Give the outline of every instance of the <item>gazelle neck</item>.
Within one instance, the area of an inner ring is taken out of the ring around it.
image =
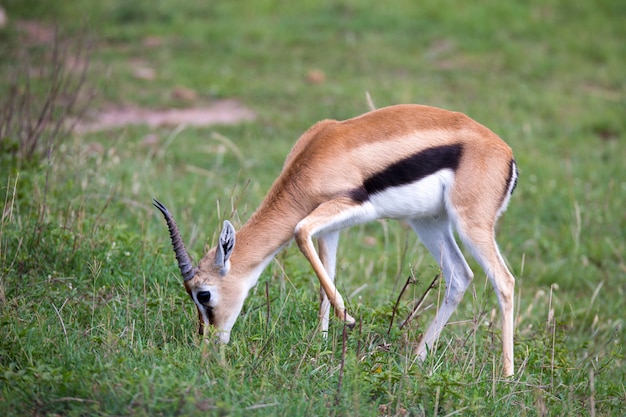
[[[278,252],[292,240],[295,227],[299,221],[313,209],[302,205],[302,201],[297,201],[293,196],[285,192],[285,186],[278,187],[274,185],[260,206],[236,234],[237,242],[231,260],[233,267],[241,268],[242,272],[258,270],[258,276],[267,264],[271,261]],[[254,278],[255,283],[259,276]]]

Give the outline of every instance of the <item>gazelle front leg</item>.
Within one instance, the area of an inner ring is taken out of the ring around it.
[[[324,235],[335,233],[340,229],[374,219],[376,215],[371,206],[360,204],[349,198],[345,197],[329,201],[320,205],[311,213],[297,224],[295,231],[295,239],[300,249],[311,265],[319,279],[321,286],[334,310],[336,316],[351,326],[355,324],[355,319],[346,313],[344,302],[314,247],[312,240],[313,236]]]
[[[354,325],[355,319],[346,312],[343,299],[325,269],[314,247],[310,233],[299,231],[296,235],[296,239],[298,246],[309,262],[319,279],[321,286],[334,310],[337,317],[344,321],[349,325]]]
[[[334,282],[336,270],[336,258],[339,236],[339,231],[332,231],[318,237],[318,249],[321,261],[331,281]],[[328,331],[329,323],[330,301],[323,288],[320,285],[320,299],[319,322],[319,328],[323,335],[326,336]]]

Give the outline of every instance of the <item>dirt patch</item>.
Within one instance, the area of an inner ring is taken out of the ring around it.
[[[79,122],[75,129],[77,133],[86,133],[111,129],[131,125],[146,125],[152,127],[185,125],[189,126],[202,127],[220,124],[231,125],[254,120],[256,116],[254,112],[244,106],[236,100],[229,99],[216,101],[207,106],[189,108],[185,109],[174,109],[156,110],[131,106],[111,108],[105,110],[93,116],[90,120]]]
[[[198,93],[192,89],[177,85],[171,92],[172,98],[178,101],[188,102],[189,108],[151,109],[132,105],[124,106],[111,106],[97,113],[90,114],[78,121],[72,121],[75,131],[80,134],[118,128],[130,125],[146,125],[153,128],[163,126],[178,126],[183,125],[195,127],[203,127],[220,124],[225,125],[231,125],[254,120],[257,115],[235,99],[216,100],[207,105],[196,105],[198,98]],[[82,44],[76,54],[70,54],[63,40],[59,38],[55,27],[33,20],[16,20],[15,25],[21,35],[21,43],[25,45],[52,45],[56,43],[62,46],[60,59],[64,70],[79,73],[86,71],[87,66],[86,47]],[[147,62],[137,57],[129,62],[134,77],[141,80],[150,81],[157,79],[157,71]],[[147,47],[159,47],[162,43],[162,39],[158,37],[149,37],[144,39],[143,44]],[[2,22],[2,10],[0,6],[0,25]]]

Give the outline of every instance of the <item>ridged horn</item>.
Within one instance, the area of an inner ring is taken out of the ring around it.
[[[170,236],[177,261],[184,281],[192,279],[196,271],[192,266],[192,262],[186,250],[178,228],[172,216],[165,206],[157,200],[153,198],[153,205],[161,211],[166,221],[169,230]]]

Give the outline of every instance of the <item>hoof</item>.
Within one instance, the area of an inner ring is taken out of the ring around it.
[[[345,315],[344,322],[346,326],[350,329],[352,329],[355,327],[356,321],[355,319],[346,313]]]
[[[356,321],[353,317],[348,314],[344,309],[343,311],[339,312],[336,314],[338,318],[344,322],[346,326],[352,329],[355,327]]]

